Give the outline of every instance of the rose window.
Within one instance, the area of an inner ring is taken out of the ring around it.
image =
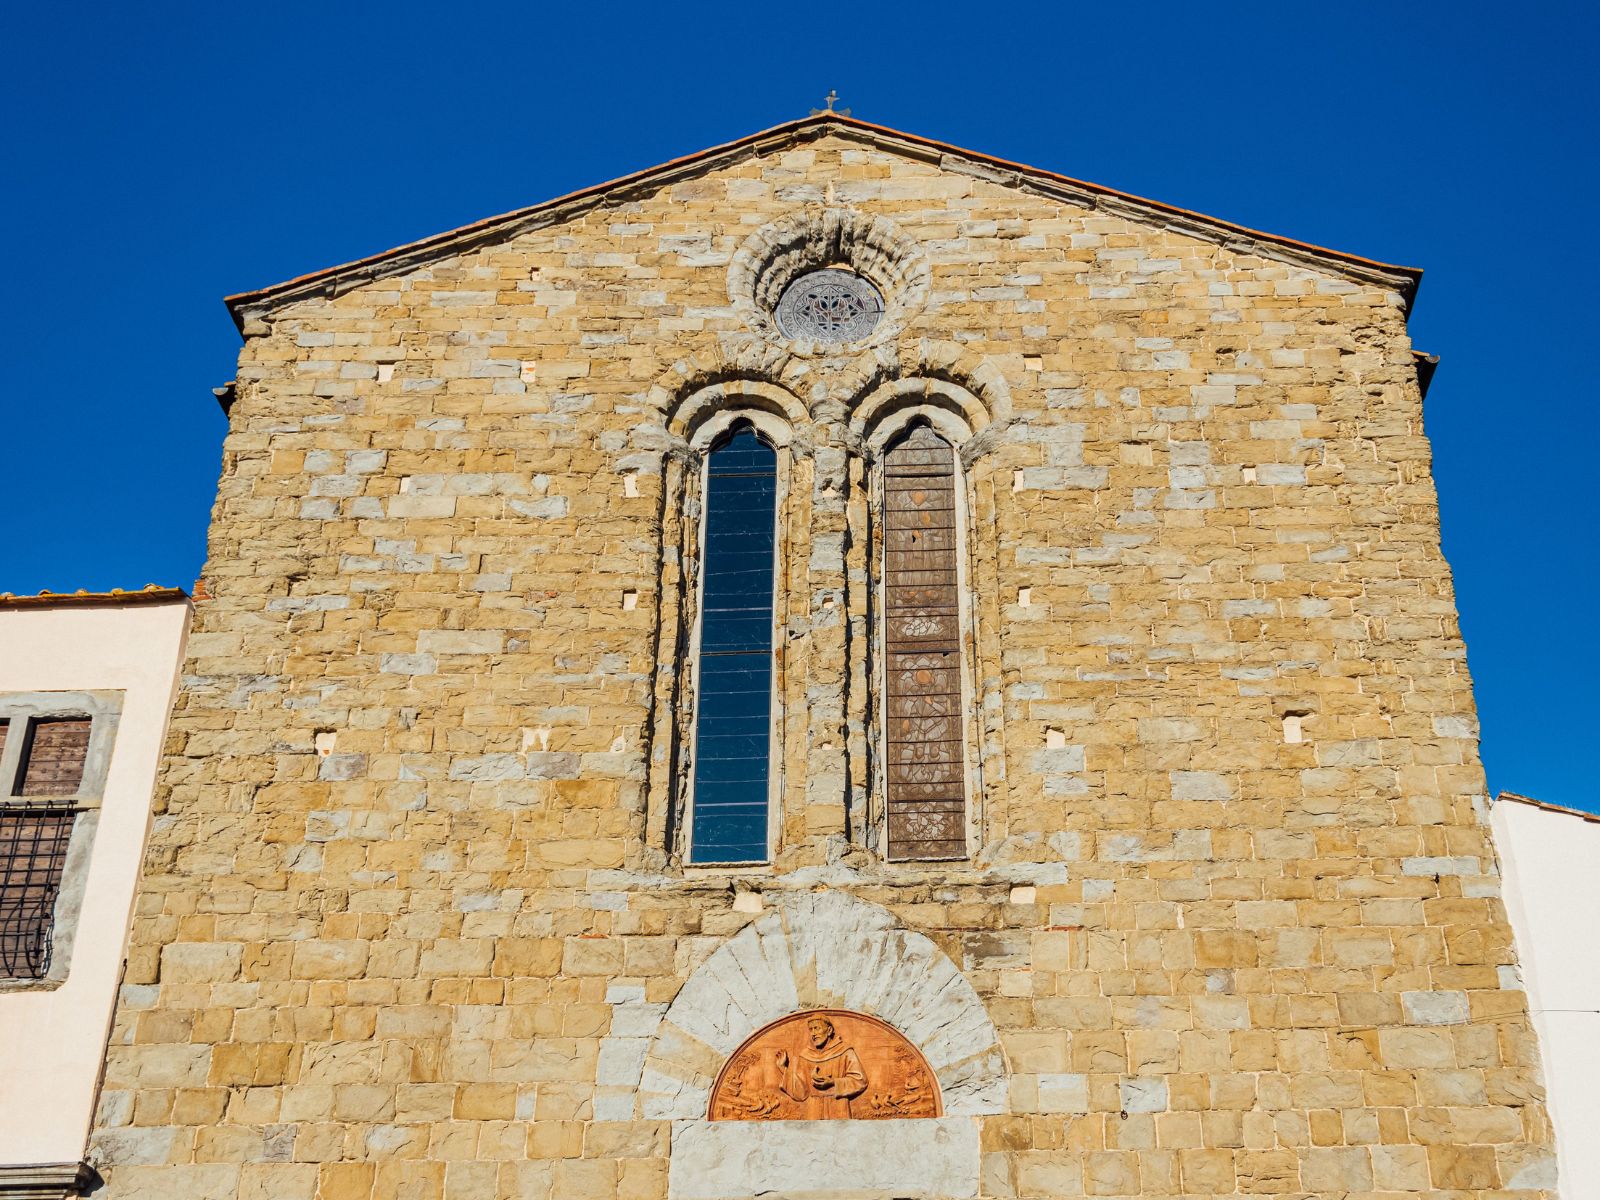
[[[779,328],[786,337],[832,343],[848,343],[867,337],[877,325],[884,311],[883,300],[877,289],[860,276],[845,270],[830,268],[804,273],[786,288],[777,306],[776,315]]]

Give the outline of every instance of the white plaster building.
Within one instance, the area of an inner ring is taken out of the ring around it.
[[[1559,1193],[1568,1200],[1600,1197],[1600,869],[1600,815],[1556,806],[1502,791],[1492,809],[1492,821],[1504,879],[1504,891],[1533,1020],[1538,1031],[1557,1150]]]
[[[150,828],[155,779],[176,691],[191,609],[184,591],[151,587],[141,592],[0,597],[0,1197],[12,1200],[54,1200],[77,1193],[92,1173],[83,1162],[105,1046],[122,969],[143,848]]]

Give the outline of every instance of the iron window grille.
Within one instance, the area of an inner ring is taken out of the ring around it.
[[[0,697],[0,983],[32,982],[59,977],[62,972],[51,970],[61,956],[63,931],[71,928],[58,911],[63,892],[74,884],[75,834],[91,832],[98,817],[110,742],[117,716],[116,705],[100,694],[36,693]]]

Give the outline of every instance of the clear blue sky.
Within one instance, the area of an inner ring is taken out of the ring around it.
[[[1596,738],[1594,346],[1597,16],[1580,3],[1119,4],[943,5],[319,3],[102,3],[11,6],[0,43],[0,213],[11,240],[3,310],[7,536],[0,543],[0,591],[190,583],[199,572],[224,426],[209,389],[231,377],[239,339],[219,299],[565,192],[805,114],[833,86],[857,116],[1321,244],[1427,269],[1412,325],[1417,346],[1444,356],[1426,409],[1450,557],[1482,716],[1490,787],[1600,809],[1589,761]]]

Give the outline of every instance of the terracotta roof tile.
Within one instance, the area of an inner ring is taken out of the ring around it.
[[[1600,813],[1592,812],[1549,803],[1519,794],[1502,790],[1495,798],[1495,803],[1509,801],[1564,815],[1573,816],[1588,822],[1600,823]]]
[[[46,590],[35,594],[20,595],[8,592],[0,593],[0,608],[76,606],[107,606],[158,603],[189,599],[188,593],[183,588],[162,586],[152,583],[139,590],[110,589],[110,591],[92,592],[82,589],[69,593],[57,593]]]
[[[985,177],[1125,213],[1136,212],[1193,235],[1242,243],[1254,250],[1386,282],[1400,292],[1408,309],[1423,275],[1419,268],[1390,264],[1261,231],[1196,212],[835,113],[825,113],[797,120],[529,207],[502,214],[347,263],[303,275],[275,285],[229,296],[224,300],[242,331],[249,316],[298,299],[334,294],[369,281],[532,228],[572,218],[619,192],[653,190],[670,182],[747,156],[772,152],[785,144],[833,134],[942,164],[961,164],[981,171]]]

